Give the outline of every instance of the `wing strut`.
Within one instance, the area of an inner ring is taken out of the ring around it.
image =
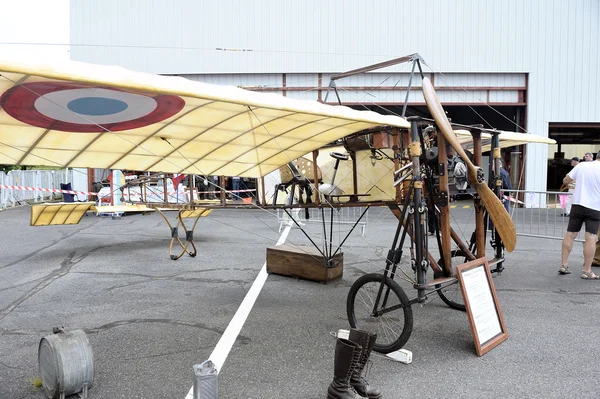
[[[407,89],[404,105],[401,117],[405,117],[406,111],[416,65],[418,68],[422,79],[424,76],[421,65],[422,57],[417,53],[415,53],[410,55],[387,61],[363,67],[335,75],[330,78],[330,82],[325,96],[324,103],[326,103],[331,89],[333,89],[337,98],[339,104],[343,105],[338,92],[336,84],[336,80],[364,73],[375,70],[384,68],[403,63],[412,62],[412,68]]]

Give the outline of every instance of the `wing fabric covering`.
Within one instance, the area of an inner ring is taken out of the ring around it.
[[[386,126],[405,128],[410,127],[404,118],[367,111],[357,111],[347,107],[326,105],[315,101],[296,100],[273,94],[255,93],[235,87],[212,85],[177,77],[168,77],[135,72],[116,67],[102,66],[69,61],[56,64],[41,64],[0,60],[0,164],[98,168],[251,177],[261,177],[297,158],[345,136],[367,129]]]
[[[498,130],[500,148],[505,148],[532,143],[547,144],[556,144],[555,140],[544,137],[531,134],[503,131]],[[463,149],[473,151],[473,142],[471,133],[466,130],[454,130],[460,144]],[[487,152],[491,150],[492,135],[484,131],[481,135],[482,143],[482,152]]]

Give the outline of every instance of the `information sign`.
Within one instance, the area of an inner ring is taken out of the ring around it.
[[[470,262],[457,266],[457,275],[459,279],[462,293],[474,338],[477,355],[481,356],[508,338],[504,321],[495,290],[488,263],[486,258],[480,258]]]

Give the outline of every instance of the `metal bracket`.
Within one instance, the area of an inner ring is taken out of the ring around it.
[[[332,257],[330,257],[326,259],[326,267],[329,268],[333,268],[337,266],[334,263],[334,258]]]
[[[439,193],[438,198],[438,202],[440,206],[447,206],[448,204],[448,192],[444,191],[443,191]]]

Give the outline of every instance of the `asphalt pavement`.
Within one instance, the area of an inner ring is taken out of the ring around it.
[[[1,258],[0,263],[0,399],[40,399],[46,396],[31,382],[39,376],[37,352],[40,339],[51,333],[53,327],[85,330],[93,350],[95,377],[89,398],[163,398],[184,399],[192,384],[192,366],[208,359],[264,264],[267,247],[275,244],[281,235],[275,213],[261,210],[216,210],[200,220],[195,234],[198,256],[169,260],[170,232],[160,215],[134,215],[115,220],[88,215],[76,226],[29,227],[29,206],[0,211]],[[484,356],[477,357],[466,313],[448,308],[435,294],[423,305],[413,305],[414,329],[405,348],[413,352],[412,364],[398,363],[374,353],[368,379],[383,392],[385,398],[597,398],[599,394],[600,338],[600,281],[586,281],[579,278],[582,261],[582,245],[577,242],[571,256],[572,275],[558,275],[561,241],[543,238],[519,237],[515,252],[506,255],[505,271],[494,279],[509,338]],[[357,229],[344,244],[344,271],[342,279],[325,284],[270,274],[218,376],[219,399],[323,398],[333,375],[334,331],[347,327],[346,297],[353,282],[364,273],[380,271],[395,230],[395,219],[386,208],[371,208],[364,238]],[[473,228],[473,209],[460,206],[452,210],[454,228],[468,238]],[[311,220],[305,227],[318,244],[322,243],[323,224]],[[298,228],[290,230],[286,243],[306,244],[308,240]],[[334,228],[334,241],[343,239],[346,225]],[[409,251],[405,251],[402,264],[409,273]],[[411,299],[416,294],[412,286],[401,284]]]

